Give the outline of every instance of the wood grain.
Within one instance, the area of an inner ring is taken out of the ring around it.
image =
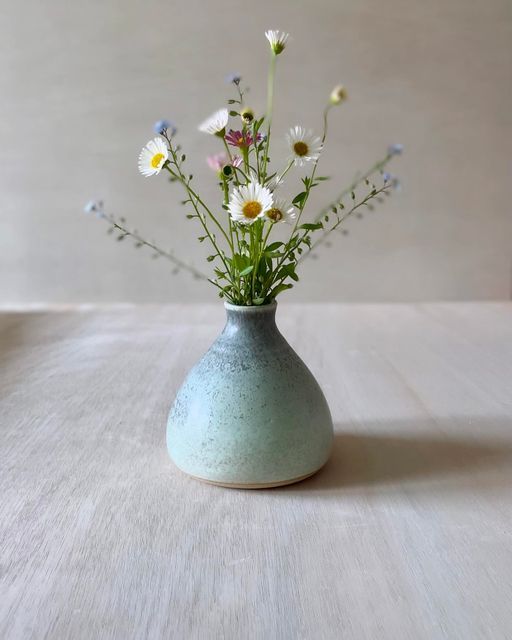
[[[280,306],[277,323],[320,380],[336,421],[336,442],[332,460],[318,475],[297,485],[258,492],[224,489],[194,481],[174,469],[165,450],[165,419],[174,394],[186,372],[223,326],[221,306],[148,306],[3,313],[0,317],[1,468],[0,487],[0,637],[8,639],[261,639],[507,639],[512,638],[512,303],[465,304]]]

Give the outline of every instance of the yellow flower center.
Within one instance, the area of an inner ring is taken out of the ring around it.
[[[271,220],[275,222],[279,222],[283,218],[283,214],[281,210],[277,208],[272,208],[266,212],[267,217],[271,219]]]
[[[242,210],[243,214],[246,218],[253,219],[257,217],[261,213],[262,209],[262,205],[257,201],[247,201],[244,205]]]
[[[160,153],[156,153],[151,160],[151,166],[154,168],[158,168],[161,161],[164,157],[164,154]]]
[[[295,143],[293,148],[295,153],[299,156],[303,157],[303,156],[307,155],[308,151],[309,151],[308,146],[305,142],[301,141],[299,141]]]

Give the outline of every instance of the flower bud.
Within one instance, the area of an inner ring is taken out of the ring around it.
[[[244,124],[248,125],[252,124],[252,123],[254,119],[254,113],[252,109],[246,107],[241,110],[240,115],[242,120]]]
[[[333,105],[337,105],[347,100],[348,96],[346,89],[343,85],[337,85],[331,93],[330,98],[330,103]]]

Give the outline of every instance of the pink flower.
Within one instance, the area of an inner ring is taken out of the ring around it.
[[[233,156],[231,162],[226,153],[222,152],[207,157],[207,162],[209,167],[214,171],[218,173],[222,171],[225,166],[231,166],[236,168],[242,165],[243,161],[242,157],[237,155]]]
[[[254,140],[251,134],[247,132],[237,131],[230,129],[228,133],[225,136],[226,142],[232,146],[241,147],[248,147],[253,144]],[[259,142],[262,140],[262,136],[259,132],[257,135],[256,141]]]
[[[220,172],[227,163],[228,165],[228,159],[226,153],[218,153],[207,157],[207,161],[208,165],[213,171]]]

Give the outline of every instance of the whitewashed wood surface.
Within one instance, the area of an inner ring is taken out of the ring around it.
[[[512,303],[465,304],[280,306],[277,317],[281,329],[317,376],[330,403],[336,427],[335,451],[328,466],[314,478],[294,486],[257,492],[224,489],[196,482],[177,471],[166,456],[165,439],[166,414],[183,376],[223,327],[222,306],[153,306],[2,313],[0,317],[1,468],[0,487],[0,638],[5,639],[176,639],[291,640],[512,639]]]

